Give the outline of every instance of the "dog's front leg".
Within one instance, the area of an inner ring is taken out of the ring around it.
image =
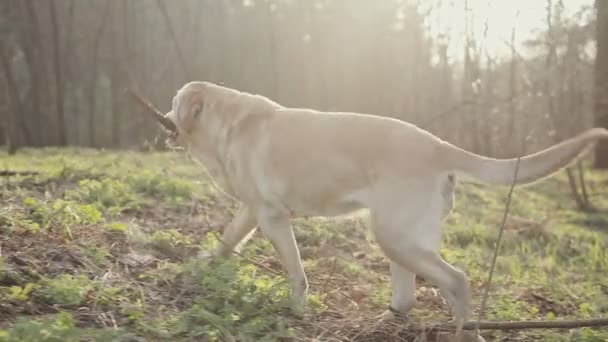
[[[416,275],[393,261],[391,261],[390,264],[391,279],[392,285],[392,296],[390,304],[390,308],[400,314],[406,314],[416,305],[416,283],[415,281]]]
[[[281,262],[286,269],[292,286],[292,295],[291,297],[294,307],[295,314],[302,315],[305,308],[308,284],[306,276],[302,265],[299,251],[291,224],[288,216],[273,210],[263,209],[258,214],[258,223],[262,232],[266,235],[273,245],[279,255]]]
[[[226,257],[230,257],[233,251],[239,251],[242,247],[253,234],[256,226],[256,217],[250,208],[244,204],[239,210],[232,221],[227,225],[223,233],[222,240],[223,242],[215,253],[216,256]]]

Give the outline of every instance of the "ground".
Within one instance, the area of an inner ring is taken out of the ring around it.
[[[218,245],[218,237],[238,205],[212,187],[201,167],[180,152],[104,151],[50,148],[25,150],[12,157],[0,151],[0,169],[40,171],[39,175],[1,178],[0,190],[0,341],[283,341],[294,340],[339,341],[405,341],[421,335],[406,328],[407,322],[445,322],[452,318],[439,290],[423,279],[418,279],[418,304],[407,320],[379,324],[378,317],[386,308],[390,297],[388,265],[368,230],[365,215],[338,219],[304,219],[293,221],[310,285],[309,306],[304,318],[291,315],[287,307],[289,290],[281,265],[270,243],[258,232],[241,253],[228,260],[205,261],[196,256]],[[504,320],[600,318],[608,312],[608,213],[608,174],[588,171],[588,187],[596,212],[584,213],[577,210],[563,173],[530,187],[516,188],[485,315],[486,320]],[[455,210],[446,220],[442,255],[451,263],[463,269],[470,278],[476,311],[479,306],[509,187],[495,187],[459,182]],[[488,340],[607,341],[606,329],[586,329],[495,332],[483,333]]]

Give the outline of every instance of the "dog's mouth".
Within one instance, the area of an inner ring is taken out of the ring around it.
[[[167,138],[165,139],[165,143],[169,148],[174,149],[181,149],[182,147],[178,139],[179,137],[179,131],[175,123],[168,117],[169,113],[162,116],[163,120],[163,122],[159,122],[163,127],[167,134]],[[170,122],[170,124],[166,124],[162,123],[165,122]]]

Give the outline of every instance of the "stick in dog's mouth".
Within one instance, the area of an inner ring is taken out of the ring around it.
[[[146,113],[153,118],[159,123],[167,130],[173,135],[176,136],[178,132],[176,125],[172,121],[166,117],[148,101],[142,96],[135,91],[127,87],[124,91],[128,94],[138,103],[144,108]]]

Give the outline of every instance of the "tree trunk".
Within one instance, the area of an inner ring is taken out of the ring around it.
[[[55,101],[56,109],[57,126],[58,142],[61,147],[67,145],[67,139],[65,123],[64,96],[64,92],[63,75],[61,59],[61,45],[57,20],[57,13],[55,0],[50,0],[48,1],[50,13],[52,34],[53,50],[53,59],[55,82],[55,89],[56,97]]]
[[[49,141],[50,134],[45,128],[48,122],[45,109],[47,102],[47,95],[43,90],[43,86],[47,84],[47,71],[45,65],[46,58],[42,41],[39,19],[36,10],[32,1],[21,1],[23,15],[20,19],[28,23],[21,32],[22,47],[30,78],[30,87],[28,97],[31,101],[31,106],[22,108],[21,119],[24,125],[31,124],[33,134],[29,137],[25,137],[25,144],[29,145],[42,146]]]
[[[594,108],[595,120],[595,126],[608,128],[608,1],[604,0],[596,0],[597,18],[597,29],[596,36],[597,52],[595,64],[595,104]],[[608,169],[608,141],[602,140],[596,145],[595,154],[595,160],[594,167],[600,169]]]
[[[110,7],[110,1],[106,2],[106,3],[102,17],[101,23],[93,39],[92,50],[93,57],[91,62],[90,77],[87,92],[87,98],[89,114],[88,117],[89,145],[92,147],[96,147],[97,143],[95,137],[95,123],[96,101],[96,96],[95,92],[97,87],[97,83],[99,70],[99,57],[100,53],[99,49],[106,25]]]
[[[119,15],[120,10],[118,6],[112,6],[111,13],[111,30],[110,41],[112,61],[110,68],[111,96],[111,106],[112,110],[111,121],[111,139],[110,146],[115,147],[120,146],[121,139],[120,135],[121,119],[121,114],[123,107],[124,96],[121,92],[121,89],[125,87],[124,76],[126,70],[123,70],[123,54],[120,53],[121,49],[121,45],[119,42]]]
[[[14,154],[17,150],[21,143],[21,140],[19,136],[19,132],[17,129],[17,117],[16,113],[22,113],[22,105],[20,100],[16,82],[11,67],[7,49],[5,44],[0,43],[0,64],[6,80],[8,95],[7,97],[9,106],[7,113],[8,115],[6,125],[8,152],[10,154]]]

